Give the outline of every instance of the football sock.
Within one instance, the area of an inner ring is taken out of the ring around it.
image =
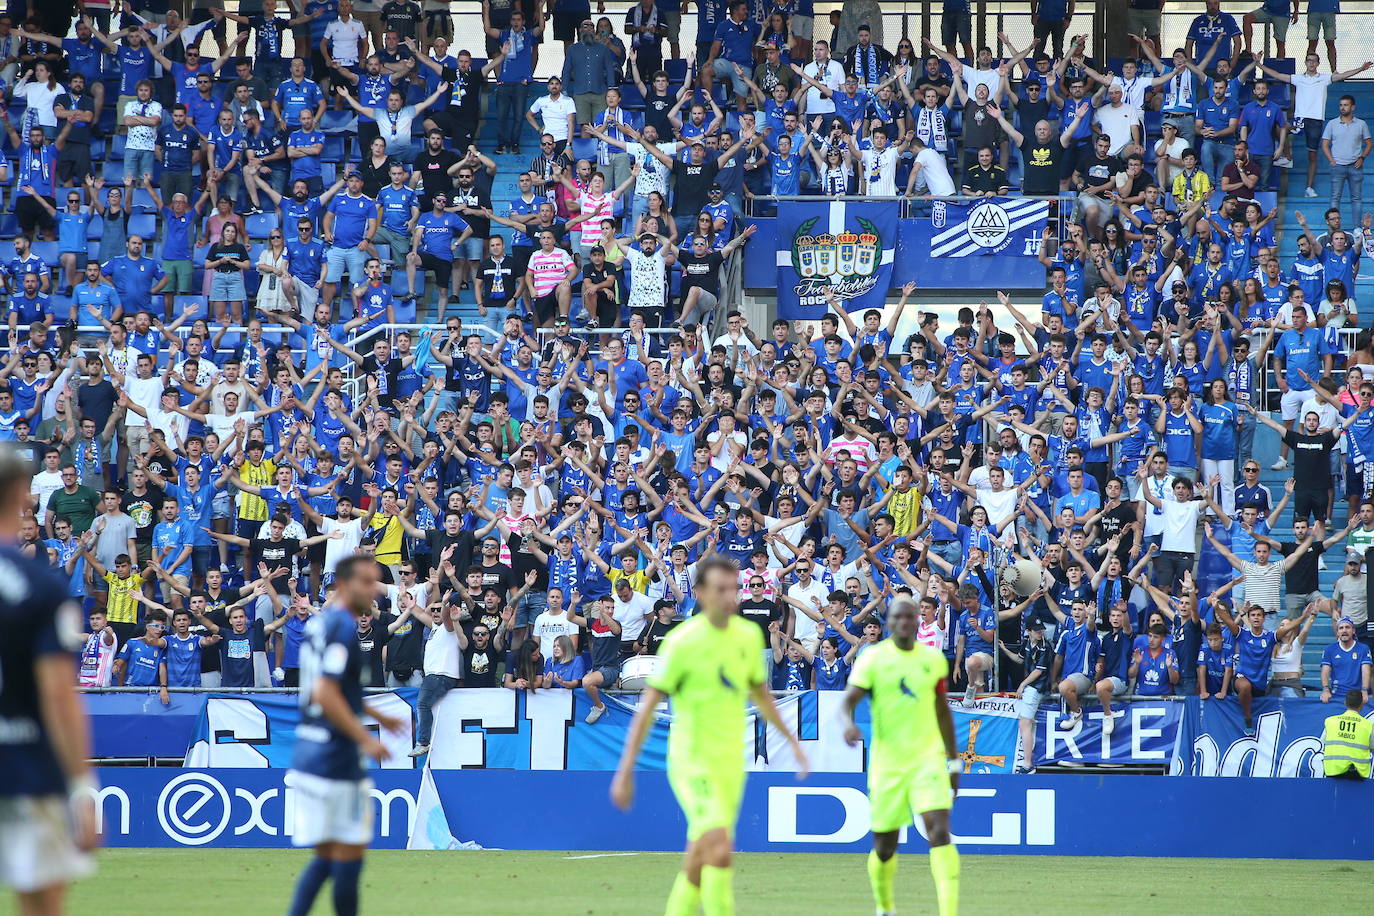
[[[890,912],[894,910],[894,883],[898,856],[894,853],[888,860],[883,861],[876,851],[870,851],[867,861],[867,870],[876,909],[882,912]]]
[[[703,866],[701,872],[701,897],[703,912],[708,916],[734,916],[734,902],[732,882],[734,869],[727,867]]]
[[[315,856],[300,874],[296,883],[289,911],[287,916],[307,916],[319,891],[330,875],[332,862]]]
[[[335,862],[332,869],[333,883],[332,894],[336,916],[357,916],[359,905],[359,881],[364,861],[360,859],[355,861]]]
[[[937,894],[939,916],[956,916],[958,909],[960,873],[960,864],[957,848],[952,843],[941,846],[932,847],[930,851],[930,864]]]
[[[696,916],[701,898],[701,890],[699,886],[692,883],[685,872],[679,872],[676,878],[669,895],[665,912],[665,916]]]

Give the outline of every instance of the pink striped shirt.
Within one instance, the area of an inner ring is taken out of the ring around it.
[[[571,257],[563,249],[555,247],[551,252],[546,253],[541,250],[536,251],[531,257],[527,269],[531,276],[536,296],[543,296],[555,289],[561,281],[565,279],[568,266],[573,264]]]

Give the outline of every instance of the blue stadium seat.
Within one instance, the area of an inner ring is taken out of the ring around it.
[[[622,105],[627,108],[634,110],[642,109],[644,105],[644,99],[637,86],[631,81],[621,83],[620,88],[622,99]]]
[[[417,323],[418,302],[403,302],[398,299],[394,304],[394,312],[397,323],[404,324],[412,324]],[[404,293],[404,285],[401,292]]]
[[[148,212],[141,212],[136,211],[130,215],[128,224],[130,236],[137,235],[144,237],[145,239],[153,237],[156,233],[157,224],[155,214]]]
[[[110,147],[107,156],[112,159],[122,160],[124,156],[124,152],[126,143],[126,136],[119,134],[115,134],[111,139]]]
[[[187,312],[191,313],[187,321],[192,322],[198,319],[208,319],[208,302],[206,297],[197,295],[177,295],[174,299],[174,313],[178,316]]]
[[[38,240],[33,242],[31,247],[32,253],[38,256],[46,263],[52,266],[57,266],[59,259],[58,243],[55,241]]]
[[[684,59],[676,58],[664,60],[662,68],[668,76],[670,82],[681,82],[685,81],[688,71],[688,62]],[[641,73],[641,76],[647,80],[652,74]]]
[[[571,156],[574,162],[585,159],[595,162],[597,154],[598,140],[592,137],[585,138],[576,137],[571,140]]]
[[[323,162],[341,162],[345,159],[344,142],[344,136],[337,134],[326,134],[321,157]]]
[[[122,159],[116,159],[108,158],[104,161],[102,174],[108,185],[121,183],[123,179],[125,171]]]
[[[132,196],[132,208],[135,214],[142,212],[145,213],[154,213],[158,212],[157,208],[151,195],[147,189],[142,187],[135,187]]]
[[[248,216],[245,220],[245,228],[250,239],[266,238],[271,232],[279,226],[279,214],[276,210]]]
[[[357,118],[355,113],[351,110],[346,111],[328,110],[320,121],[319,129],[327,135],[341,133],[356,133],[356,126]]]

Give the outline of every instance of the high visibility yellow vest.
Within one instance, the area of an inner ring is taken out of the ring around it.
[[[1374,754],[1371,750],[1371,736],[1374,732],[1374,723],[1354,711],[1348,710],[1339,715],[1328,717],[1325,721],[1323,737],[1324,771],[1325,776],[1334,776],[1344,772],[1353,765],[1357,773],[1363,778],[1369,778],[1371,771],[1371,760]]]

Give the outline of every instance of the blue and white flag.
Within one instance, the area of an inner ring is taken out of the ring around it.
[[[1036,257],[1049,212],[1049,201],[1023,198],[988,198],[971,202],[935,201],[932,205],[932,233],[930,251],[931,257],[960,257],[1002,255]]]
[[[826,292],[832,293],[846,311],[883,307],[892,281],[892,269],[897,241],[899,205],[896,201],[872,202],[783,201],[778,204],[777,267],[779,317],[786,319],[814,319],[828,311]]]

